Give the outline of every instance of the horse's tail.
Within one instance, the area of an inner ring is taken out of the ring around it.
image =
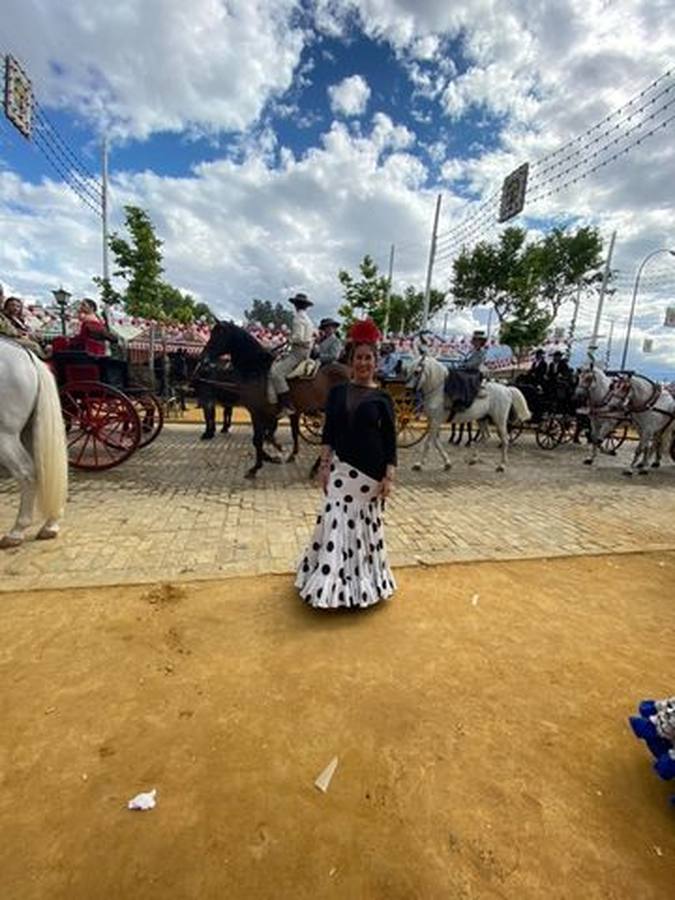
[[[33,453],[36,472],[37,500],[44,517],[48,519],[57,519],[62,516],[66,500],[68,478],[66,440],[60,401],[54,377],[46,365],[38,359],[34,357],[38,378],[38,392],[33,421]]]
[[[525,422],[532,418],[532,414],[525,398],[522,392],[517,388],[513,386],[509,386],[508,388],[512,398],[512,408],[518,420],[522,422]]]

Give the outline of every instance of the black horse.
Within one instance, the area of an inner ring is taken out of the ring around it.
[[[222,387],[231,393],[235,405],[244,406],[249,412],[253,426],[253,442],[256,452],[255,462],[245,477],[253,478],[264,462],[280,462],[263,450],[263,442],[274,434],[281,410],[277,404],[271,402],[268,393],[268,379],[273,357],[256,339],[242,328],[230,322],[218,322],[213,328],[204,352],[204,359],[213,360],[225,355],[229,355],[232,365],[232,380]],[[293,448],[290,459],[294,459],[298,452],[300,414],[306,412],[316,412],[324,409],[327,396],[330,388],[349,379],[349,370],[347,366],[335,363],[321,367],[313,378],[292,379],[290,385],[290,398],[296,412],[291,416],[291,427],[293,438]]]

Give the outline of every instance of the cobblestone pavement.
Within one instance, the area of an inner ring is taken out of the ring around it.
[[[208,578],[221,575],[290,572],[312,528],[320,496],[306,478],[314,450],[304,445],[298,463],[265,467],[253,484],[242,477],[252,458],[249,429],[245,425],[211,442],[199,442],[200,428],[188,425],[168,426],[158,440],[117,469],[99,474],[72,472],[70,502],[60,539],[50,542],[29,541],[21,548],[0,552],[0,590]],[[675,548],[675,466],[628,480],[620,472],[630,447],[618,458],[601,457],[599,470],[582,466],[583,447],[568,445],[551,452],[540,451],[528,435],[511,450],[510,469],[503,475],[494,471],[498,451],[494,445],[482,451],[478,465],[467,466],[467,449],[452,448],[454,469],[446,474],[432,452],[427,469],[419,474],[410,470],[419,448],[401,452],[396,494],[387,509],[387,537],[391,561],[396,565],[430,564],[439,562],[536,557]],[[14,484],[4,477],[0,481],[0,533],[13,522],[18,498]]]

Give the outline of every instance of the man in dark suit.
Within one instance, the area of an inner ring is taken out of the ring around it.
[[[566,383],[570,383],[572,379],[572,373],[568,363],[561,351],[554,351],[553,358],[548,368],[548,378],[553,383],[561,381]]]
[[[547,377],[548,367],[544,357],[544,350],[540,348],[535,351],[534,360],[531,365],[528,374],[528,380],[536,386],[543,387]]]

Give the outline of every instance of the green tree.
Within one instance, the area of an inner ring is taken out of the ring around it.
[[[481,242],[470,251],[464,250],[454,263],[454,279],[452,289],[456,307],[463,308],[488,305],[493,307],[501,326],[500,339],[519,353],[542,341],[560,309],[574,294],[580,285],[587,288],[601,280],[602,240],[596,228],[584,227],[572,233],[556,227],[541,239],[527,243],[525,229],[511,227],[504,230],[496,243]]]
[[[359,266],[360,278],[356,278],[345,270],[339,270],[338,278],[343,288],[344,302],[339,309],[339,313],[348,323],[357,318],[369,316],[381,326],[384,316],[384,305],[387,293],[388,281],[386,277],[379,274],[378,266],[369,255],[365,255]]]
[[[374,320],[379,327],[383,328],[386,314],[388,279],[380,274],[377,264],[366,254],[359,266],[360,279],[343,270],[338,273],[338,278],[343,288],[344,302],[338,312],[348,323],[357,318],[368,316]],[[389,299],[389,329],[393,331],[413,331],[419,329],[422,325],[424,293],[409,285],[402,294],[392,293]],[[430,296],[430,316],[440,310],[445,303],[445,294],[432,288]]]
[[[136,206],[125,206],[125,223],[129,236],[128,240],[115,233],[110,236],[109,245],[115,260],[114,276],[123,280],[126,284],[123,292],[116,291],[109,281],[101,278],[93,279],[100,289],[101,299],[108,304],[121,304],[129,315],[144,318],[188,324],[198,319],[214,322],[216,318],[206,304],[196,302],[192,296],[179,290],[163,280],[162,251],[162,242],[157,236],[152,222],[146,211]]]
[[[283,325],[285,325],[290,328],[293,315],[291,310],[286,308],[280,303],[273,304],[268,300],[253,299],[250,309],[244,311],[245,320],[250,324],[259,323],[266,327],[278,328]]]
[[[418,290],[412,286],[408,286],[402,294],[392,294],[390,299],[389,330],[396,332],[413,332],[419,330],[423,325],[424,292]],[[430,317],[442,309],[446,303],[446,297],[445,293],[432,288],[430,293],[429,312]]]
[[[532,299],[525,298],[516,302],[508,319],[503,322],[500,329],[500,342],[511,348],[518,357],[532,347],[543,342],[551,323],[550,314],[546,311],[542,311]]]

